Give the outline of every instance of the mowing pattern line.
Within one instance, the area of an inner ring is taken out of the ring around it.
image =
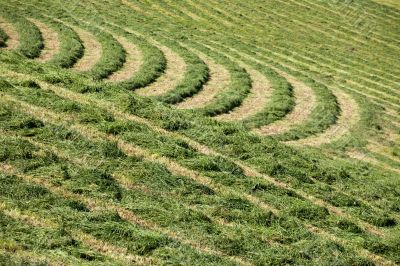
[[[242,65],[244,67],[251,77],[252,81],[252,89],[250,93],[239,107],[235,108],[228,113],[214,117],[219,120],[228,121],[236,121],[244,119],[252,116],[256,114],[264,108],[268,103],[269,98],[272,93],[272,88],[268,79],[264,75],[257,71],[246,65]]]
[[[84,71],[89,71],[100,59],[102,55],[102,45],[97,41],[95,36],[87,31],[76,27],[71,28],[76,32],[83,43],[84,49],[84,53],[82,57],[73,65],[72,69],[83,72]]]
[[[114,36],[117,40],[124,48],[127,54],[127,57],[125,62],[122,68],[119,70],[115,72],[108,77],[108,80],[114,82],[118,82],[122,81],[127,80],[133,76],[140,68],[143,62],[143,58],[142,54],[135,45],[127,40],[126,38],[118,36]]]
[[[334,93],[337,98],[339,105],[341,109],[341,113],[338,118],[337,122],[324,132],[318,135],[294,141],[285,142],[289,144],[302,145],[317,146],[335,141],[349,132],[350,128],[359,122],[360,117],[359,110],[357,102],[344,92],[336,91]]]
[[[230,79],[230,75],[229,71],[219,64],[214,63],[214,62],[202,53],[198,53],[198,56],[206,63],[210,70],[210,77],[208,81],[198,93],[191,97],[186,98],[185,100],[175,105],[179,108],[184,109],[190,109],[199,108],[204,106],[208,104],[218,93],[222,91],[229,86]]]
[[[8,38],[6,42],[6,47],[3,49],[8,50],[13,50],[17,49],[20,44],[19,37],[19,35],[14,28],[13,25],[6,21],[2,18],[0,16],[0,28],[7,34]]]
[[[288,74],[276,69],[274,69],[277,73],[287,79],[292,85],[294,89],[294,95],[296,100],[294,109],[283,119],[273,123],[254,130],[254,131],[263,135],[274,135],[283,133],[289,130],[295,126],[300,124],[307,120],[316,104],[316,98],[313,90],[302,82],[298,80],[294,77]]]
[[[59,37],[57,32],[50,28],[44,23],[38,20],[31,18],[29,18],[30,21],[36,25],[39,29],[41,33],[43,39],[44,45],[44,47],[41,53],[37,59],[40,62],[46,62],[50,60],[58,53],[60,48]]]
[[[139,95],[148,96],[158,96],[163,94],[175,88],[185,76],[187,66],[184,60],[175,52],[171,49],[163,45],[153,42],[162,52],[163,52],[167,62],[167,66],[165,71],[163,75],[158,78],[155,82],[146,87],[135,90]]]

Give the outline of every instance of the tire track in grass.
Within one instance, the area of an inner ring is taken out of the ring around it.
[[[127,57],[125,62],[121,69],[115,72],[108,77],[108,80],[114,82],[119,82],[127,80],[133,76],[139,70],[141,65],[143,62],[143,58],[142,54],[134,44],[130,42],[125,38],[120,36],[113,36],[123,47],[127,53]]]
[[[10,50],[14,50],[18,48],[20,44],[20,38],[18,33],[13,26],[13,25],[2,18],[0,16],[0,26],[5,33],[7,34],[8,38],[6,42],[6,47],[1,49]]]
[[[143,96],[158,96],[163,94],[169,91],[174,89],[184,78],[187,69],[186,62],[175,52],[171,49],[158,43],[154,41],[150,40],[154,45],[162,51],[166,59],[167,63],[166,69],[163,75],[162,75],[153,83],[146,87],[135,90],[136,93]]]
[[[252,90],[239,107],[233,109],[231,112],[217,116],[215,118],[222,121],[236,121],[244,119],[254,115],[261,111],[267,104],[270,97],[272,93],[272,88],[270,83],[268,79],[262,74],[256,70],[253,69],[249,66],[242,64],[242,66],[250,76],[252,81]]]
[[[87,31],[74,26],[75,27],[71,27],[78,35],[82,42],[84,47],[84,53],[82,57],[76,62],[72,68],[73,69],[80,72],[89,71],[100,59],[102,55],[102,45],[97,41],[95,36]]]
[[[335,124],[330,127],[324,132],[320,134],[302,139],[299,140],[284,142],[291,145],[296,145],[319,146],[325,144],[330,143],[342,137],[350,131],[350,128],[358,123],[360,119],[360,111],[357,102],[347,94],[341,91],[333,92],[337,99],[341,110],[341,112]]]
[[[154,258],[128,254],[128,249],[119,247],[95,238],[91,235],[77,229],[69,230],[73,238],[75,238],[87,246],[92,250],[100,253],[103,255],[116,260],[122,263],[127,263],[129,264],[134,263],[134,265],[152,265],[156,261]],[[34,227],[52,229],[58,228],[60,225],[46,218],[37,216],[32,213],[23,212],[14,208],[9,208],[4,204],[0,204],[0,210],[4,212],[8,216]],[[0,165],[0,172],[14,175],[19,177],[28,183],[35,184],[46,187],[50,191],[55,194],[67,198],[71,198],[75,199],[75,197],[70,197],[65,191],[57,189],[52,185],[39,181],[30,176],[19,174],[11,165]]]
[[[35,24],[39,29],[41,33],[43,39],[44,45],[44,47],[41,53],[37,59],[40,62],[46,62],[52,59],[55,55],[59,53],[60,47],[59,37],[57,32],[50,28],[44,23],[36,19],[30,18],[28,20]]]
[[[155,125],[145,119],[119,111],[114,105],[102,100],[95,100],[84,95],[75,93],[43,82],[38,81],[41,87],[44,89],[50,90],[62,97],[84,104],[94,104],[100,108],[104,108],[113,113],[116,117],[144,124],[153,130],[161,134],[177,138],[186,142],[200,152],[206,155],[219,156],[225,159],[230,160],[243,169],[246,176],[251,177],[253,176],[264,179],[275,186],[297,194],[318,206],[326,208],[331,214],[350,219],[354,218],[353,216],[344,212],[339,208],[334,206],[299,189],[292,188],[289,184],[285,183],[265,174],[259,172],[253,168],[238,160],[230,158],[218,152],[187,137],[174,132],[170,132]],[[359,218],[355,218],[363,229],[377,236],[383,236],[383,233],[375,226],[363,221]],[[191,170],[187,169],[178,174],[186,175],[186,173],[192,172],[195,179],[199,174]],[[164,164],[169,164],[173,161],[163,157],[165,160],[160,163]],[[25,75],[18,74],[14,74],[10,76],[25,77]],[[251,202],[258,202],[258,200],[252,196]],[[143,156],[147,153],[143,153],[137,156]],[[209,185],[211,183],[206,181],[205,185]],[[179,166],[175,162],[174,165]]]
[[[191,109],[203,107],[215,98],[218,93],[222,91],[229,86],[231,76],[229,72],[226,68],[221,65],[214,62],[202,53],[198,53],[198,55],[206,64],[209,68],[210,73],[210,77],[208,81],[199,92],[191,97],[186,98],[185,100],[175,105],[181,109]]]
[[[138,147],[132,145],[114,136],[110,136],[82,125],[70,125],[74,122],[69,120],[70,128],[79,132],[89,138],[94,138],[107,139],[116,142],[122,151],[128,155],[145,158],[149,160],[158,162],[166,166],[169,171],[173,174],[187,176],[200,183],[214,189],[219,192],[221,191],[230,191],[237,195],[237,192],[218,184],[214,184],[210,179],[195,171],[186,168],[176,163],[165,157],[150,153]],[[259,175],[276,186],[295,192],[299,192],[299,195],[319,206],[326,207],[332,214],[346,218],[350,217],[339,209],[326,203],[322,200],[318,199],[303,192],[290,188],[288,185],[281,183],[273,178],[260,174],[256,171],[248,167],[238,163],[239,166],[243,168],[247,176],[255,176]],[[38,118],[44,121],[48,121],[54,123],[58,123],[61,121],[65,121],[66,117],[55,114],[43,108],[34,106],[17,100],[10,96],[4,96],[4,99],[14,102],[22,107],[25,112]],[[256,197],[242,193],[241,195],[252,203],[266,210],[278,215],[280,211],[262,202]],[[317,231],[320,236],[327,238],[326,235],[333,239],[339,239],[340,242],[350,248],[352,247],[346,240],[336,237],[320,228],[318,228],[305,222],[301,223],[312,231]],[[381,265],[394,265],[390,261],[366,250],[359,246],[356,251],[363,255],[368,254],[368,258],[373,257],[375,262],[383,261],[386,263],[377,263]],[[122,217],[132,221],[141,221],[135,214],[127,210],[117,206],[118,211]],[[384,235],[380,231],[373,226],[367,223],[358,221],[362,227],[369,232],[379,236]],[[234,258],[235,262],[247,263],[238,258]],[[164,230],[170,231],[166,229],[160,229],[157,231]],[[198,243],[194,245],[200,245]],[[210,250],[206,248],[205,250]],[[213,254],[218,254],[219,252]]]
[[[274,69],[277,73],[287,79],[288,82],[292,84],[294,93],[295,101],[295,105],[292,111],[282,119],[270,124],[254,130],[256,132],[263,135],[275,135],[283,133],[306,121],[311,114],[316,105],[316,97],[314,91],[308,86],[291,75],[279,70],[275,68]]]

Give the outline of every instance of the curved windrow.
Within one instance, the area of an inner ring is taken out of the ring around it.
[[[312,111],[316,105],[316,97],[313,90],[302,82],[298,80],[294,77],[281,71],[277,71],[280,75],[286,78],[292,85],[294,89],[295,105],[292,111],[286,116],[283,119],[254,130],[257,132],[264,135],[272,135],[281,134],[289,130],[295,126],[305,122],[310,115]]]
[[[31,18],[28,19],[37,26],[39,29],[41,33],[44,45],[43,49],[41,53],[37,59],[40,62],[46,62],[52,59],[55,55],[59,53],[60,47],[60,45],[58,33],[44,23],[38,20]]]
[[[3,6],[4,9],[0,11],[0,14],[3,18],[3,23],[4,29],[2,30],[8,31],[8,35],[9,39],[7,44],[9,48],[17,52],[30,59],[36,58],[40,55],[43,48],[43,40],[40,31],[36,25],[27,19],[13,12],[16,12],[12,10]]]
[[[18,32],[16,30],[13,25],[4,19],[0,17],[0,27],[2,30],[4,34],[1,35],[4,35],[0,37],[1,39],[1,43],[5,50],[14,50],[18,48],[20,44]]]
[[[164,74],[158,78],[155,82],[146,87],[138,89],[134,91],[140,95],[147,96],[158,96],[162,95],[175,88],[184,78],[186,72],[187,66],[185,62],[181,56],[177,53],[171,49],[165,46],[159,45],[158,47],[163,53],[166,59],[166,68]]]
[[[228,87],[231,79],[229,71],[223,66],[215,63],[204,55],[200,54],[200,58],[206,63],[209,69],[210,73],[209,72],[210,77],[208,81],[198,93],[191,97],[186,98],[185,100],[175,105],[179,108],[184,109],[189,109],[200,108],[205,106],[216,97],[216,95]]]
[[[125,38],[120,36],[116,37],[117,36],[113,37],[121,44],[126,52],[126,60],[122,68],[110,75],[107,79],[112,82],[119,82],[128,80],[138,72],[143,62],[143,56],[141,52],[136,45],[129,41]]]
[[[209,116],[214,116],[228,112],[236,107],[241,105],[244,100],[251,90],[251,78],[244,68],[241,67],[226,56],[213,50],[206,46],[196,42],[191,42],[189,49],[193,51],[208,64],[211,74],[209,78],[210,80],[199,90],[198,94],[195,94],[178,105],[181,108],[192,109]]]
[[[350,128],[357,123],[360,119],[360,113],[357,102],[351,97],[347,94],[341,91],[335,91],[334,94],[336,96],[341,112],[337,119],[336,123],[331,126],[325,131],[319,134],[305,138],[299,140],[286,142],[286,143],[291,144],[300,145],[317,146],[335,141],[349,132]]]
[[[272,94],[272,87],[270,82],[263,74],[247,65],[242,65],[250,75],[252,82],[252,86],[251,91],[247,97],[244,100],[241,105],[233,109],[231,112],[214,117],[219,120],[228,121],[237,121],[245,119],[255,115],[263,110],[267,104]]]
[[[73,65],[72,69],[79,71],[88,71],[93,68],[100,59],[102,55],[102,46],[101,44],[92,33],[76,27],[73,27],[74,30],[78,35],[83,44],[84,50],[83,56]]]

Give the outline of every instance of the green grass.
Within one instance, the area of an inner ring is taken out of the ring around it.
[[[368,36],[341,14],[344,1],[333,3],[307,0],[250,2],[145,0],[126,1],[136,6],[135,10],[119,1],[73,3],[53,1],[0,1],[2,16],[13,24],[22,38],[17,53],[1,50],[0,55],[0,233],[0,265],[45,265],[54,262],[77,265],[126,265],[126,259],[134,257],[148,264],[221,265],[380,265],[380,260],[400,264],[400,243],[399,174],[392,169],[400,169],[398,116],[400,104],[396,89],[400,81],[397,65],[400,11],[367,0],[348,4],[348,9],[356,12],[361,7],[367,19],[375,25]],[[283,119],[295,106],[293,85],[280,75],[281,70],[310,86],[316,98],[316,106],[304,122],[280,135],[267,137],[256,134],[251,130]],[[356,101],[360,120],[349,124],[347,134],[320,147],[288,146],[283,141],[301,139],[322,133],[338,121],[341,107],[332,93],[338,89]],[[228,112],[241,104],[251,91],[252,79],[238,62],[260,72],[269,80],[272,90],[271,98],[260,112],[241,121],[219,122],[213,116]],[[199,52],[226,68],[232,76],[229,86],[203,108],[192,110],[177,109],[172,105],[195,95],[212,77]],[[187,70],[178,85],[160,97],[141,97],[133,91],[151,84],[164,74],[168,61],[152,40],[176,52],[186,62]],[[91,70],[81,74],[69,69],[83,55],[83,45],[71,26],[91,32],[102,45],[102,57]],[[123,66],[126,54],[115,36],[122,36],[137,46],[143,56],[143,63],[132,77],[119,83],[112,83],[104,79]],[[40,55],[43,44],[41,32],[28,21],[29,17],[38,18],[60,35],[61,52],[47,65],[30,59]],[[347,153],[356,150],[376,160],[378,164],[348,158]],[[380,143],[385,147],[383,154],[368,150],[368,140]],[[102,249],[81,236],[87,236],[110,248]],[[0,40],[6,41],[6,36],[0,32]]]

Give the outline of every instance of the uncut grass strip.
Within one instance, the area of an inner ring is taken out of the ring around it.
[[[41,53],[37,59],[40,62],[46,62],[50,60],[58,53],[59,53],[60,46],[58,33],[49,27],[44,23],[38,20],[30,18],[27,18],[38,27],[41,33],[43,39],[44,47]]]
[[[183,101],[175,105],[179,108],[185,109],[189,109],[198,108],[207,105],[214,97],[228,86],[230,82],[230,74],[228,70],[221,65],[215,63],[203,54],[199,54],[200,58],[204,61],[210,70],[210,77],[208,81],[198,93],[189,98],[187,98]]]
[[[157,264],[155,259],[149,257],[135,256],[128,254],[128,250],[124,248],[117,247],[110,244],[97,239],[96,238],[79,230],[73,229],[69,232],[71,236],[84,244],[90,249],[112,259],[118,261],[121,265],[125,264],[146,265],[152,265]],[[55,229],[61,226],[48,219],[42,217],[38,217],[31,213],[22,212],[15,208],[9,208],[0,205],[0,210],[8,216],[12,218],[20,221],[34,227],[45,228],[50,228]],[[13,172],[13,175],[19,175],[13,170],[5,170],[10,173]],[[0,168],[5,169],[11,167],[3,164]]]
[[[278,181],[270,177],[259,174],[261,173],[256,173],[252,169],[248,167],[245,169],[244,166],[237,161],[234,162],[246,170],[248,171],[252,171],[254,172],[248,172],[252,174],[247,174],[247,176],[250,176],[257,175],[264,179],[266,179],[271,182],[274,181],[274,183],[273,184],[278,186],[279,187],[287,189],[294,192],[302,195],[303,196],[304,192],[294,189],[291,188],[285,184]],[[328,207],[329,210],[336,214],[337,213],[343,215],[336,207],[330,206],[329,205],[329,203],[323,202],[325,203],[321,203],[320,200],[315,198],[311,196],[307,197],[307,195],[304,195],[304,197],[309,199],[310,200],[315,203],[322,204]],[[195,147],[202,152],[206,153],[210,153],[210,152],[215,154],[215,152],[211,150],[207,147],[201,146],[199,148],[199,144],[195,143],[193,144],[193,141],[190,142],[190,144],[196,145]],[[113,110],[114,108],[110,105],[105,103],[99,102],[98,103],[99,107],[102,106],[107,108],[108,109]],[[63,91],[60,89],[53,89],[57,94],[57,91]],[[79,100],[79,97],[75,97],[76,100]],[[64,98],[66,96],[64,92],[63,94]],[[130,115],[128,118],[132,119]],[[369,229],[372,230],[374,229]]]
[[[349,133],[349,129],[357,124],[360,120],[360,116],[357,102],[348,95],[342,92],[337,91],[333,94],[337,97],[341,112],[335,124],[334,124],[329,128],[325,131],[318,135],[298,140],[286,142],[287,144],[294,145],[300,145],[319,146],[324,144],[329,143]]]
[[[19,35],[14,26],[2,18],[0,18],[0,27],[3,31],[5,35],[6,36],[2,36],[2,44],[5,45],[4,49],[7,50],[16,50],[19,46]],[[3,48],[2,45],[1,48]]]

